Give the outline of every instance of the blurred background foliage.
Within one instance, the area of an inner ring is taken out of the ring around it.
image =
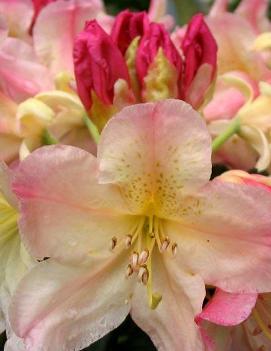
[[[130,317],[127,317],[125,321],[118,328],[107,335],[103,338],[84,350],[85,351],[154,351],[156,350],[149,337],[134,324]],[[168,12],[174,16],[176,20],[176,23],[180,25],[185,23],[197,12],[207,13],[213,1],[214,0],[168,0]],[[109,13],[114,15],[124,9],[128,8],[135,11],[147,10],[149,6],[150,1],[146,0],[104,0],[106,6]],[[224,171],[223,165],[214,166],[213,172],[213,176],[216,176]],[[229,4],[229,10],[232,11],[236,8],[240,1],[241,0],[232,0]],[[4,345],[6,338],[4,332],[0,337],[0,350],[4,350]],[[270,5],[269,14],[269,19],[271,16],[271,7]]]

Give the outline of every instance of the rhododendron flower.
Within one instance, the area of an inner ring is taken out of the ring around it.
[[[0,124],[0,145],[2,145],[0,156],[0,160],[10,163],[13,161],[25,158],[31,152],[40,146],[55,143],[59,143],[78,146],[92,153],[96,154],[96,146],[93,139],[84,121],[85,115],[85,111],[78,96],[71,92],[58,90],[44,92],[26,100],[17,105],[0,93],[0,111],[1,115]]]
[[[44,351],[53,349],[78,350],[93,342],[121,323],[129,312],[137,324],[148,333],[159,350],[179,350],[192,351],[205,349],[193,318],[200,313],[205,293],[205,284],[212,285],[231,293],[248,293],[265,292],[271,289],[270,220],[271,195],[265,189],[247,184],[238,184],[218,179],[208,182],[211,171],[211,152],[210,137],[202,119],[187,103],[175,99],[136,105],[125,108],[108,122],[101,135],[97,158],[80,149],[69,146],[53,146],[41,148],[28,156],[18,167],[12,187],[19,199],[21,212],[20,227],[24,241],[35,258],[51,257],[32,270],[21,282],[14,296],[10,314],[12,329],[24,339],[28,348],[35,350],[41,345]]]

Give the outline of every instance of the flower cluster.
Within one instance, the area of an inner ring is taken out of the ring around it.
[[[0,0],[0,321],[0,332],[6,330],[5,351],[70,351],[83,349],[120,325],[129,313],[137,325],[148,334],[159,351],[271,351],[271,55],[271,25],[267,17],[268,0],[242,0],[234,12],[227,12],[228,0],[216,0],[208,15],[196,14],[184,27],[175,27],[173,18],[166,14],[166,0],[152,0],[148,12],[123,11],[115,17],[108,15],[101,0]],[[226,171],[216,176],[211,170],[220,163]]]

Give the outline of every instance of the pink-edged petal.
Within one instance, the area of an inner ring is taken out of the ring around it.
[[[32,2],[31,0],[0,0],[0,13],[4,15],[5,19],[7,20],[9,31],[9,36],[17,37],[22,38],[28,38],[28,31],[30,27],[32,19],[34,12]]]
[[[165,258],[162,262],[160,254],[152,256],[153,262],[153,291],[162,295],[162,299],[155,310],[150,309],[147,303],[146,289],[138,286],[133,297],[132,304],[131,315],[133,319],[150,337],[159,351],[177,350],[194,351],[200,351],[204,349],[199,330],[194,320],[195,315],[201,310],[201,306],[205,295],[205,288],[202,279],[196,275],[192,275],[184,269],[185,265],[177,266],[173,258]]]
[[[195,197],[187,198],[181,205],[179,211],[179,222],[165,222],[165,231],[172,239],[178,243],[178,257],[183,257],[193,272],[200,274],[204,279],[205,283],[216,286],[226,291],[236,293],[250,293],[270,291],[271,285],[270,253],[271,239],[271,220],[270,216],[271,204],[271,192],[257,186],[242,184],[227,183],[217,178],[209,183],[202,191],[198,191]]]
[[[102,133],[98,152],[99,168],[100,172],[99,179],[101,183],[115,183],[120,184],[124,194],[132,208],[136,211],[142,211],[148,206],[150,199],[155,199],[155,205],[159,206],[163,203],[167,205],[167,212],[176,205],[177,199],[186,191],[197,188],[203,184],[209,179],[211,166],[210,157],[210,137],[203,121],[197,113],[186,102],[175,100],[166,100],[156,103],[148,103],[127,107],[109,121]]]
[[[28,44],[16,38],[7,38],[0,48],[0,86],[4,93],[16,102],[20,102],[25,99],[36,94],[42,90],[46,90],[52,88],[52,82],[48,73],[48,70],[38,62],[32,47]]]
[[[217,81],[213,97],[206,107],[204,109],[204,117],[209,121],[220,119],[231,119],[236,115],[240,108],[247,104],[256,98],[259,94],[259,89],[258,82],[254,81],[249,75],[243,72],[235,71],[233,72],[229,72],[220,76]]]
[[[197,316],[198,320],[202,319],[219,325],[228,326],[238,325],[249,317],[255,305],[257,300],[258,294],[254,293],[250,294],[234,294],[228,293],[218,288],[211,300],[206,306],[201,313]]]
[[[245,18],[253,27],[255,31],[259,33],[265,31],[270,31],[270,23],[268,19],[268,8],[269,4],[268,0],[242,0],[239,5],[235,13]]]
[[[129,233],[137,219],[126,214],[127,210],[117,188],[110,185],[98,185],[96,177],[97,166],[95,157],[83,150],[75,147],[62,145],[45,147],[35,151],[20,164],[16,172],[13,188],[20,201],[21,211],[20,227],[22,235],[33,256],[42,257],[55,257],[65,260],[70,260],[82,258],[89,253],[95,253],[98,249],[109,253],[112,236],[117,238]]]
[[[214,16],[214,17],[220,14],[227,12],[227,7],[229,0],[215,0],[213,5],[212,6],[211,10],[210,8],[209,16]]]
[[[83,28],[86,21],[96,18],[101,13],[103,13],[103,6],[101,0],[72,0],[68,1],[61,0],[48,4],[41,12],[37,19],[33,32],[34,45],[36,53],[45,65],[49,67],[51,72],[55,74],[65,70],[73,72],[73,61],[72,54],[75,37]]]
[[[235,116],[238,111],[245,103],[245,99],[242,93],[237,89],[232,87],[227,89],[219,90],[215,91],[214,95],[212,99],[204,109],[204,117],[208,122],[220,119],[230,119]]]
[[[224,14],[213,17],[208,17],[207,22],[215,38],[218,45],[218,73],[222,74],[226,72],[236,70],[246,72],[253,78],[257,80],[262,79],[268,74],[270,77],[270,72],[268,73],[261,56],[251,50],[252,46],[256,37],[256,35],[251,25],[243,18],[229,13]]]
[[[126,317],[130,309],[130,298],[133,282],[125,278],[125,267],[126,259],[122,256],[111,255],[110,259],[94,259],[81,266],[66,266],[50,260],[38,264],[21,282],[13,298],[10,313],[11,325],[16,334],[24,339],[28,350],[38,350],[42,344],[42,351],[60,350],[75,351],[83,349],[119,325]]]

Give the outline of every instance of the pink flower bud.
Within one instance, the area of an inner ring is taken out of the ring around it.
[[[148,30],[149,24],[149,20],[147,14],[144,12],[133,13],[128,10],[124,10],[116,16],[114,24],[112,29],[111,36],[113,40],[119,48],[124,55],[126,51],[133,39],[138,36],[142,37],[144,33]]]
[[[208,77],[205,75],[205,80],[208,79],[208,84],[202,84],[204,77],[202,77],[201,82],[198,82],[202,89],[199,91],[201,99],[215,76],[217,64],[217,45],[213,36],[205,22],[202,14],[196,14],[191,20],[189,24],[182,43],[182,49],[185,59],[182,92],[181,97],[187,101],[188,90],[196,77],[201,67],[206,64],[208,71]]]
[[[136,66],[138,78],[141,85],[143,85],[144,77],[147,75],[149,67],[154,60],[160,47],[162,49],[164,54],[169,61],[176,68],[178,76],[178,86],[181,87],[182,73],[182,59],[178,51],[171,40],[169,34],[166,30],[163,25],[155,23],[151,23],[148,31],[144,35],[141,40],[137,51],[136,62]]]
[[[77,85],[78,93],[86,109],[89,110],[92,104],[91,94],[92,90],[104,104],[109,105],[113,104],[114,92],[114,85],[119,78],[129,82],[129,76],[127,66],[121,53],[117,46],[113,43],[112,39],[100,26],[95,19],[86,23],[85,29],[79,34],[75,42],[74,51],[74,60],[75,74]]]

